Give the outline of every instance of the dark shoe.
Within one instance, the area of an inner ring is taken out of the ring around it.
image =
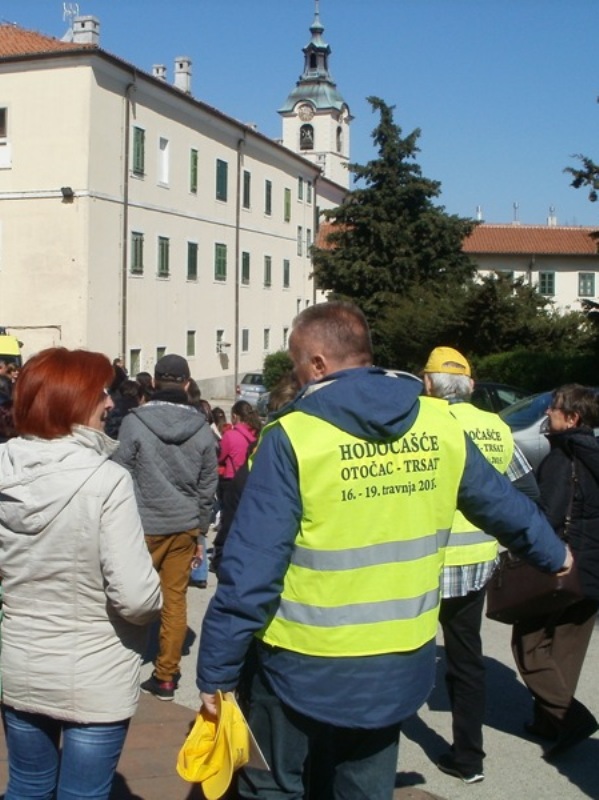
[[[174,694],[176,686],[175,681],[159,681],[154,674],[148,679],[141,683],[140,687],[143,692],[148,694],[152,694],[160,700],[165,701],[172,701],[174,698]]]
[[[460,779],[467,784],[472,784],[484,781],[484,776],[482,769],[479,771],[466,771],[456,765],[454,758],[451,754],[447,754],[440,757],[437,763],[437,767],[444,773]]]
[[[190,580],[189,585],[192,587],[194,587],[202,589],[206,589],[207,587],[207,581],[203,580],[199,581]]]
[[[546,761],[550,762],[554,759],[591,736],[599,729],[599,723],[592,717],[578,724],[578,725],[564,731],[558,738],[555,745],[546,750],[543,757]]]
[[[558,739],[558,732],[549,726],[538,722],[524,723],[524,730],[530,735],[539,738],[554,741]]]

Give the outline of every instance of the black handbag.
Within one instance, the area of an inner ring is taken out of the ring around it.
[[[567,573],[563,574],[546,573],[505,551],[500,554],[498,567],[487,585],[486,600],[486,616],[490,619],[507,624],[511,624],[552,615],[583,599],[583,595],[575,562]],[[572,507],[577,480],[574,459],[572,465],[572,489],[562,537],[567,542],[571,522]]]

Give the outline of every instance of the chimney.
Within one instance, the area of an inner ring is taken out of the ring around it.
[[[152,73],[154,77],[159,79],[166,82],[167,77],[166,72],[167,74],[167,69],[165,65],[157,64],[158,65],[153,65],[152,69]]]
[[[547,225],[550,227],[557,227],[557,217],[555,213],[556,210],[554,206],[550,206],[549,211],[549,215],[547,219]]]
[[[98,17],[89,15],[75,17],[73,21],[73,42],[79,44],[90,44],[97,47],[99,43],[100,25]]]
[[[191,95],[191,67],[192,63],[190,58],[184,56],[175,58],[175,73],[174,86],[183,92]]]

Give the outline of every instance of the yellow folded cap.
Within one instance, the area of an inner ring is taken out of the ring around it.
[[[218,717],[216,721],[202,709],[198,715],[192,729],[179,753],[177,761],[177,772],[185,781],[202,784],[202,789],[207,800],[217,800],[225,794],[231,782],[233,772],[249,761],[249,734],[246,722],[235,702],[218,692],[217,697]]]

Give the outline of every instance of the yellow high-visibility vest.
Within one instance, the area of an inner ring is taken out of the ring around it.
[[[265,643],[297,652],[324,657],[363,656],[417,649],[435,637],[440,599],[439,584],[445,549],[456,506],[457,493],[465,462],[465,436],[458,423],[428,398],[420,398],[420,411],[412,428],[399,439],[372,441],[357,438],[325,421],[296,410],[274,422],[286,431],[297,460],[302,516],[278,608],[259,636]]]
[[[514,444],[510,428],[497,414],[481,410],[469,403],[462,402],[449,405],[449,410],[488,461],[501,473],[505,473],[513,456]],[[492,561],[496,558],[498,550],[497,539],[486,534],[466,519],[462,512],[456,511],[449,542],[445,556],[445,566],[461,566]]]

